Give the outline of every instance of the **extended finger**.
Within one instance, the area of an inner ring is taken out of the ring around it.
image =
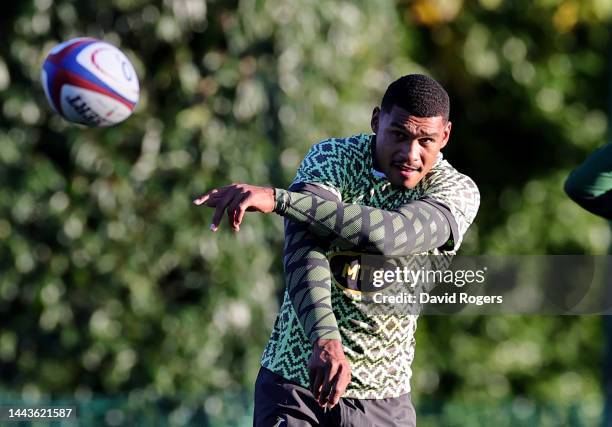
[[[193,200],[193,203],[197,205],[201,205],[207,201],[213,193],[217,193],[220,189],[214,189],[199,196]]]
[[[231,203],[228,205],[227,210],[228,220],[230,225],[235,231],[239,231],[239,227],[241,222],[241,217],[238,221],[239,212],[244,209],[247,204],[247,200],[249,196],[248,191],[238,197],[233,198]]]
[[[231,202],[232,198],[236,195],[237,191],[226,191],[224,195],[220,201],[216,204],[216,208],[211,223],[211,230],[216,231],[219,225],[220,221],[227,206]]]
[[[237,210],[235,216],[235,223],[238,228],[242,222],[243,219],[246,212],[250,207],[249,199],[249,195],[245,195],[247,196],[241,200],[237,207]]]
[[[324,373],[325,368],[323,367],[317,367],[315,371],[314,381],[312,383],[312,391],[314,398],[318,401],[320,394],[322,382],[325,374]]]
[[[197,205],[201,205],[210,199],[214,199],[222,197],[227,190],[232,186],[230,185],[224,186],[212,189],[205,193],[199,196],[193,200],[193,203]]]
[[[341,364],[334,380],[328,400],[330,403],[330,407],[334,407],[339,401],[350,381],[350,374],[345,370]]]
[[[319,399],[319,404],[322,406],[328,403],[328,398],[331,393],[332,389],[336,382],[336,375],[338,371],[339,367],[339,363],[331,363],[331,365],[324,376],[320,394]]]
[[[211,194],[205,199],[203,203],[199,204],[202,205],[213,208],[217,206],[219,202],[223,199],[225,193],[218,192],[220,193],[215,193]]]
[[[213,189],[208,192],[204,193],[204,194],[199,196],[193,200],[193,204],[200,205],[204,203],[209,199],[211,195],[216,193],[220,190],[216,189]]]

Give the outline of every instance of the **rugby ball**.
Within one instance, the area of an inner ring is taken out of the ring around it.
[[[82,124],[92,127],[110,126],[121,122],[129,117],[134,109],[139,97],[139,83],[134,67],[123,52],[109,43],[92,38],[76,38],[55,46],[46,57],[42,69],[42,82],[45,93],[51,107],[68,121]]]

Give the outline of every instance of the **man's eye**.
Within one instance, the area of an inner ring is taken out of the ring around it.
[[[434,142],[434,139],[432,138],[421,138],[419,141],[424,144],[429,144]]]
[[[399,131],[392,131],[392,135],[396,138],[399,139],[403,139],[405,134]]]

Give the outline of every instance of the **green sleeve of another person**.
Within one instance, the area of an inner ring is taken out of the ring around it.
[[[612,220],[612,143],[608,143],[591,154],[584,162],[571,172],[565,183],[565,190],[569,197],[585,209],[595,214],[603,217]]]

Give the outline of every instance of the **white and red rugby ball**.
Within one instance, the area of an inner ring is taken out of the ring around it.
[[[53,109],[69,121],[93,127],[114,125],[128,118],[135,107],[139,97],[139,82],[134,68],[126,55],[113,45],[93,38],[76,38],[57,45],[51,50],[43,64],[42,73],[42,84],[48,100]]]

